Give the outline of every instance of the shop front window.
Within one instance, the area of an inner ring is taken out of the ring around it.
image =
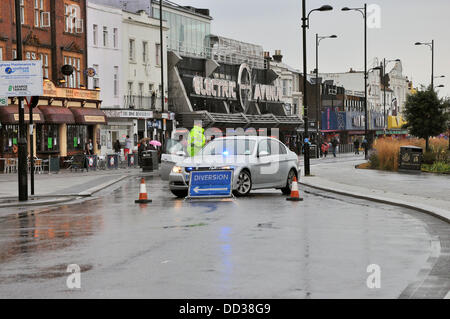
[[[14,144],[17,148],[18,138],[18,125],[4,125],[2,128],[2,139],[1,137],[2,146],[1,144],[3,154],[4,153],[13,153],[14,151]]]
[[[59,144],[58,125],[37,125],[36,130],[36,144],[37,152],[46,152],[59,151]]]
[[[83,151],[84,149],[85,144],[87,141],[87,134],[88,130],[86,125],[68,125],[67,128],[67,147],[68,151]]]

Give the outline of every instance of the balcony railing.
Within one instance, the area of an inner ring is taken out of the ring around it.
[[[125,95],[124,98],[124,108],[135,109],[156,110],[161,110],[161,99],[155,96],[154,97],[150,96],[134,95]]]

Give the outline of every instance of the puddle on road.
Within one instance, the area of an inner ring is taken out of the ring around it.
[[[95,213],[95,209],[89,209],[90,203],[86,203],[43,210],[33,210],[15,215],[3,220],[1,224],[0,243],[0,264],[4,263],[18,256],[30,256],[34,253],[40,253],[58,250],[65,248],[77,243],[85,237],[93,235],[102,227],[103,221],[102,215]],[[74,208],[78,209],[78,213],[73,214]]]

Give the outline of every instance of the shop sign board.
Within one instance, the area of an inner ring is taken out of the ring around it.
[[[0,106],[8,106],[8,98],[6,97],[0,97]]]
[[[0,95],[9,97],[28,96],[43,96],[43,81],[42,60],[27,60],[25,61],[0,61]]]
[[[153,118],[153,111],[144,111],[124,110],[103,110],[107,117],[112,118],[142,118],[144,119]]]

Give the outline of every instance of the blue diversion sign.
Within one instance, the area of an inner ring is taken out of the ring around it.
[[[230,197],[232,190],[233,170],[218,170],[216,171],[191,171],[190,178],[188,198],[195,198],[218,197]]]

